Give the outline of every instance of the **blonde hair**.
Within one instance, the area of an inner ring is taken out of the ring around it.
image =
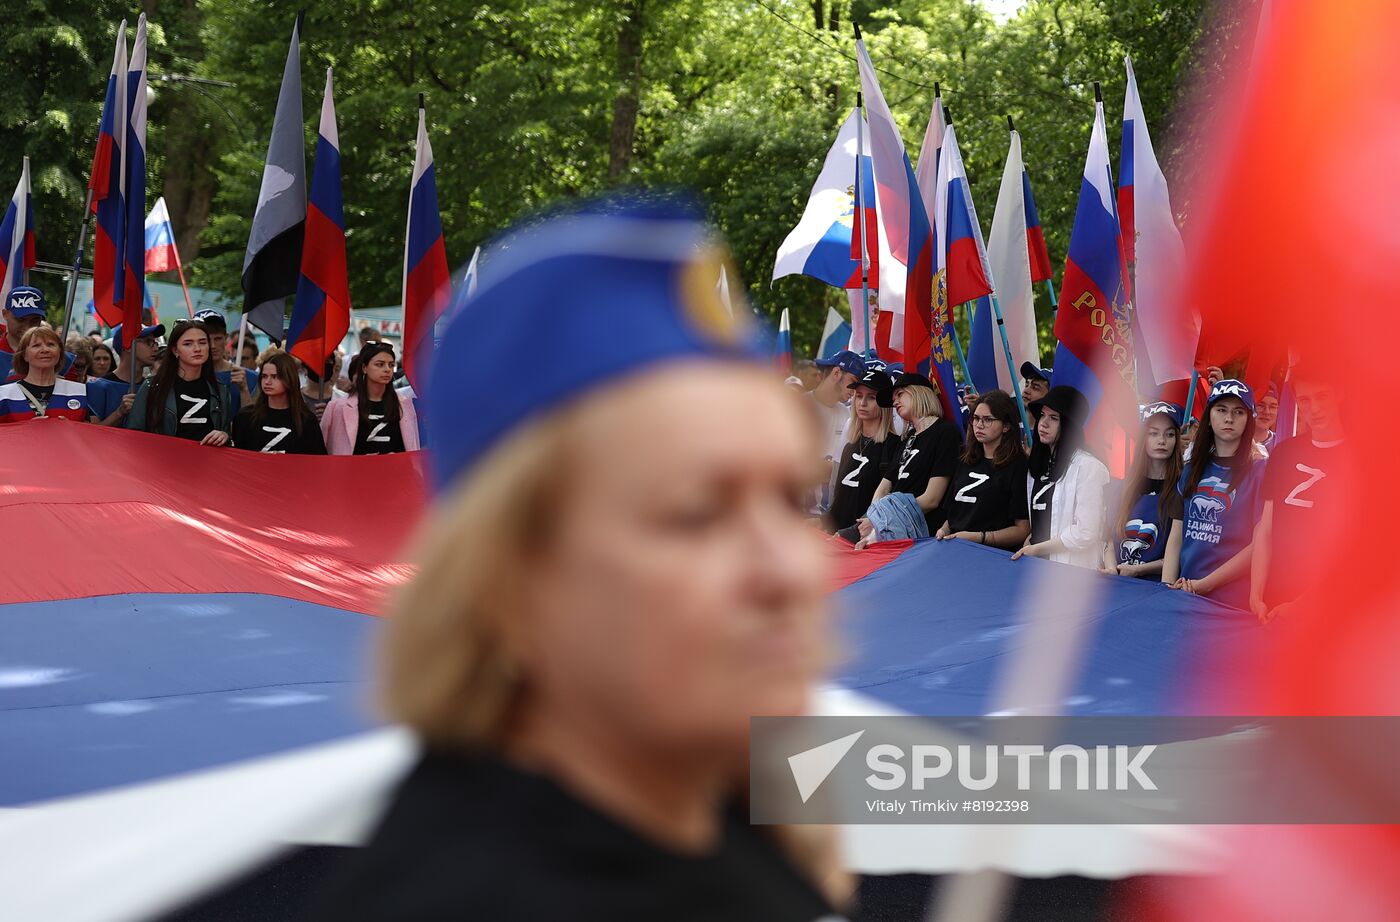
[[[565,460],[573,428],[565,418],[551,417],[520,429],[490,453],[442,499],[417,541],[418,575],[398,593],[381,648],[382,706],[390,717],[418,731],[429,743],[459,748],[475,746],[496,747],[502,742],[521,693],[521,670],[509,651],[506,636],[508,618],[519,611],[519,589],[529,581],[529,561],[548,533],[547,521],[561,489],[558,472],[570,468]]]
[[[31,369],[24,354],[35,339],[45,338],[52,342],[59,349],[59,361],[55,368],[57,374],[62,365],[64,349],[62,340],[58,333],[48,326],[38,326],[27,330],[21,337],[19,345],[13,356],[12,363],[13,372],[19,378],[25,378]]]
[[[942,407],[934,390],[919,384],[913,384],[902,387],[909,394],[914,419],[932,416],[942,418]]]
[[[260,370],[272,356],[284,352],[283,348],[273,345],[266,348],[258,355],[255,361],[255,369]]]
[[[877,430],[874,441],[878,443],[885,441],[893,430],[893,412],[891,408],[880,406]],[[846,444],[855,444],[863,435],[863,423],[857,416],[856,408],[853,399],[850,414],[850,423],[847,428],[848,432]]]

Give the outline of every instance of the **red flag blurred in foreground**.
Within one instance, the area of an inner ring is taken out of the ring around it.
[[[1274,535],[1314,569],[1319,587],[1258,628],[1258,645],[1230,652],[1222,668],[1239,678],[1238,697],[1223,714],[1400,715],[1400,610],[1400,567],[1385,528],[1400,509],[1395,469],[1400,453],[1400,418],[1390,415],[1394,357],[1400,344],[1400,183],[1393,174],[1400,157],[1400,5],[1391,0],[1350,0],[1346,3],[1284,2],[1266,5],[1252,56],[1248,39],[1238,43],[1239,71],[1212,92],[1233,95],[1206,146],[1211,174],[1193,190],[1193,213],[1185,231],[1191,253],[1185,295],[1203,314],[1202,359],[1249,353],[1248,379],[1257,384],[1291,350],[1300,361],[1333,376],[1346,438],[1340,447],[1349,473],[1307,531]],[[1228,831],[1231,856],[1219,876],[1199,884],[1171,886],[1160,893],[1153,917],[1177,920],[1400,919],[1400,826],[1260,826]],[[1400,799],[1394,765],[1379,765],[1365,752],[1318,748],[1295,756],[1315,765],[1318,784],[1334,785],[1369,805]],[[1247,7],[1238,16],[1249,28],[1256,18]],[[1299,413],[1299,438],[1308,438],[1306,417]]]

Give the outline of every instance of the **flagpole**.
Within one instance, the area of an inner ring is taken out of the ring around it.
[[[92,205],[93,191],[90,184],[83,211],[84,217],[80,225],[74,262],[68,282],[65,298],[65,310],[61,336],[61,341],[66,343],[67,336],[71,323],[72,313],[85,245],[85,240],[88,227],[92,214]]]
[[[857,128],[856,193],[855,198],[858,217],[861,246],[861,269],[862,291],[861,310],[862,318],[861,323],[864,328],[864,355],[874,354],[873,337],[870,330],[869,291],[868,269],[869,261],[865,204],[863,198],[863,179],[861,166],[863,158],[863,117],[862,113],[863,93],[858,90],[856,104]]]
[[[950,337],[953,343],[957,360],[966,384],[971,387],[974,383],[965,356],[958,337],[955,324],[950,324]],[[975,310],[975,301],[968,301],[962,305],[962,310],[966,313],[970,307]]]
[[[1183,429],[1189,424],[1199,377],[1199,371],[1193,364],[1192,373],[1190,379],[1184,409],[1182,424]]]

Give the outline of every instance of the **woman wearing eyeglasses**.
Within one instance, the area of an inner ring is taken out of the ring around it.
[[[1107,467],[1084,447],[1084,424],[1088,414],[1088,402],[1077,389],[1064,385],[1052,387],[1045,396],[1031,403],[1028,408],[1036,421],[1035,440],[1028,462],[1027,490],[1031,529],[1025,544],[1013,554],[1012,560],[1026,556],[1039,557],[1096,569],[1102,556],[1104,523],[1104,492],[1110,479]]]
[[[936,534],[940,540],[959,539],[1006,549],[1020,548],[1030,530],[1026,490],[1027,460],[1020,443],[1018,413],[1014,400],[1002,390],[994,390],[980,396],[978,404],[970,416],[966,439],[944,499],[945,521]]]

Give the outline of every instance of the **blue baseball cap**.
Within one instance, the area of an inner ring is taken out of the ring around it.
[[[1153,415],[1165,415],[1180,429],[1184,412],[1182,406],[1166,401],[1157,401],[1143,406],[1141,410],[1141,419],[1144,423]]]
[[[43,293],[36,287],[25,285],[13,287],[9,292],[5,302],[6,308],[17,318],[37,315],[41,316],[45,314],[45,299]]]
[[[137,339],[161,337],[165,335],[166,329],[164,325],[158,324],[142,328],[140,334]],[[112,330],[112,348],[119,357],[123,352],[122,337],[122,324],[117,324]]]
[[[433,489],[440,493],[470,469],[521,424],[626,377],[675,361],[704,358],[768,367],[745,305],[730,310],[721,302],[716,284],[728,252],[715,242],[698,203],[675,195],[634,193],[605,197],[516,225],[482,252],[479,288],[448,321],[434,356],[474,355],[465,365],[449,357],[438,374],[430,365],[422,392],[435,435],[429,458]],[[494,395],[489,402],[463,401],[463,395],[488,391]],[[519,356],[531,356],[531,372],[520,376]],[[514,386],[500,389],[499,381],[512,381]]]
[[[1049,368],[1042,368],[1030,361],[1025,361],[1020,367],[1020,373],[1022,378],[1044,380],[1047,384],[1051,382],[1053,374],[1053,369]]]
[[[847,350],[842,350],[827,358],[816,359],[814,363],[817,367],[823,368],[838,367],[843,371],[859,377],[866,372],[866,362],[857,353]]]
[[[1207,409],[1217,401],[1226,397],[1235,397],[1241,401],[1252,415],[1255,410],[1255,401],[1253,393],[1249,386],[1239,379],[1225,379],[1216,383],[1211,389],[1206,403]]]

